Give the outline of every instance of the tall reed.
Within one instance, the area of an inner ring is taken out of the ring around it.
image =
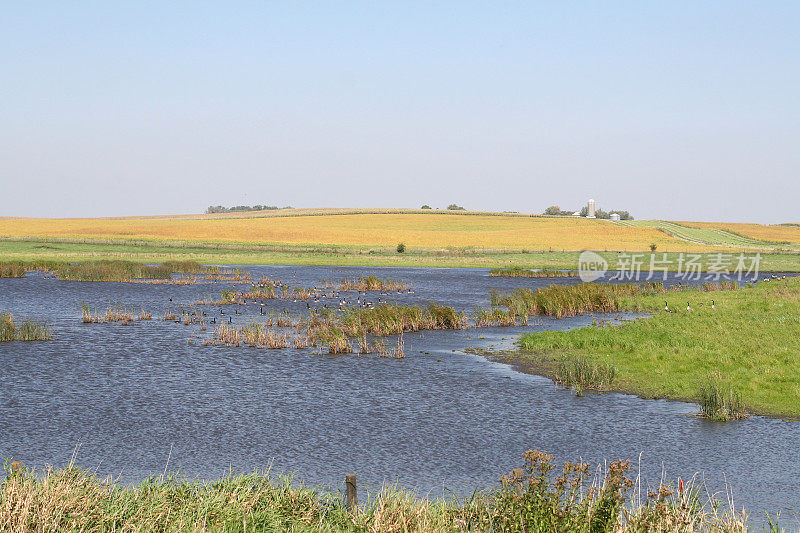
[[[535,270],[523,268],[524,267],[514,266],[516,267],[504,268],[494,268],[490,270],[489,275],[495,277],[529,277],[533,278],[552,277],[578,277],[578,272],[574,270],[559,270],[543,269]]]
[[[324,283],[324,288],[342,291],[359,291],[363,292],[370,291],[404,291],[410,289],[411,285],[404,281],[389,279],[382,279],[375,276],[367,276],[356,279],[345,279],[337,282],[329,280]]]
[[[708,379],[699,389],[699,403],[701,410],[701,416],[712,420],[723,421],[742,419],[748,417],[738,392],[729,384],[724,381],[718,373],[713,373]]]
[[[608,390],[612,387],[616,374],[616,370],[614,366],[599,362],[592,361],[583,355],[578,357],[566,357],[559,364],[556,369],[556,381],[567,387],[572,387],[579,395],[584,390],[595,390],[599,391]]]
[[[37,322],[29,321],[25,321],[18,325],[15,322],[12,314],[8,312],[2,312],[0,315],[0,342],[19,341],[35,341],[48,340],[52,339],[52,334],[47,326]]]
[[[548,316],[553,316],[558,318],[569,317],[592,312],[615,312],[620,310],[619,297],[640,294],[643,290],[636,284],[610,284],[582,283],[573,285],[554,285],[536,290],[524,288],[515,290],[508,294],[495,293],[491,296],[492,302],[507,307],[514,315],[521,316],[537,315]]]
[[[26,269],[22,263],[0,263],[0,278],[20,278],[25,277]]]

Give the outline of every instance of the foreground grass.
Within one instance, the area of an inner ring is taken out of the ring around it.
[[[194,261],[202,264],[223,265],[290,265],[394,267],[449,267],[552,269],[573,270],[577,267],[579,252],[571,251],[544,250],[456,248],[428,249],[408,245],[404,254],[397,253],[394,247],[367,246],[218,244],[157,241],[129,241],[94,239],[83,240],[67,239],[0,240],[0,263],[40,261],[76,262],[103,259],[133,261],[143,263],[162,263],[168,261]],[[764,271],[800,271],[800,253],[762,254],[760,269]],[[619,261],[619,253],[596,246],[612,267]],[[651,259],[650,251],[641,256],[643,272],[648,270]],[[669,264],[677,266],[680,251],[666,254]],[[664,258],[659,250],[654,257],[658,262]]]
[[[121,486],[77,468],[49,469],[42,473],[27,472],[15,463],[0,486],[0,531],[347,531],[362,532],[527,531],[555,532],[646,531],[708,531],[731,532],[747,531],[744,514],[720,511],[717,503],[701,496],[703,488],[680,482],[677,487],[661,485],[644,501],[628,500],[637,497],[628,462],[616,461],[595,475],[587,463],[567,463],[557,472],[551,455],[531,450],[524,454],[524,466],[505,478],[498,489],[475,493],[471,498],[432,501],[395,488],[387,488],[353,513],[347,510],[338,494],[293,484],[289,479],[260,473],[232,476],[210,482],[155,478],[134,486]]]
[[[778,416],[800,417],[800,360],[797,356],[796,344],[800,334],[800,279],[791,279],[763,282],[754,287],[729,291],[685,290],[681,292],[620,294],[614,300],[619,309],[651,313],[655,316],[615,326],[600,324],[572,331],[548,331],[523,335],[519,342],[521,352],[513,356],[521,365],[529,364],[534,371],[552,376],[565,359],[585,358],[589,362],[611,366],[616,370],[613,389],[631,392],[646,397],[700,400],[702,396],[710,396],[708,385],[711,376],[749,412]],[[665,301],[671,311],[665,312]]]

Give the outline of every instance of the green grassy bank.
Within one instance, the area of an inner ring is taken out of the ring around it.
[[[639,294],[615,296],[615,309],[652,313],[652,317],[612,326],[601,323],[586,328],[569,331],[549,331],[527,334],[519,340],[520,351],[502,358],[533,372],[557,378],[567,364],[573,365],[577,361],[601,368],[613,368],[614,382],[605,388],[634,393],[645,397],[699,400],[710,380],[732,390],[740,399],[745,409],[754,413],[786,417],[800,418],[800,360],[797,349],[797,340],[800,336],[800,280],[788,278],[760,283],[756,286],[738,290],[723,290],[643,291]]]
[[[150,263],[162,263],[168,261],[194,261],[204,264],[235,265],[311,265],[445,267],[573,269],[577,268],[579,251],[540,250],[489,250],[469,248],[437,249],[419,249],[407,245],[405,253],[399,253],[393,248],[322,245],[314,246],[288,245],[263,246],[143,241],[126,242],[109,240],[0,240],[0,262],[17,261],[83,261],[101,259],[121,259]],[[762,252],[760,266],[761,271],[800,272],[800,253],[767,254]],[[613,251],[599,251],[612,267],[621,259],[620,253]],[[640,258],[642,272],[649,269],[651,256],[650,252],[642,252]],[[679,253],[668,253],[667,258],[673,270],[678,267]],[[656,251],[655,259],[661,262],[663,253]],[[737,264],[734,257],[731,269]]]

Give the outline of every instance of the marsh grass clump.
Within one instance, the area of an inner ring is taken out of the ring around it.
[[[239,329],[239,336],[243,341],[251,347],[275,349],[284,348],[288,345],[288,337],[286,333],[278,333],[271,328],[266,327],[258,323],[251,323]]]
[[[373,345],[368,342],[366,334],[364,335],[358,340],[359,352],[361,354],[367,354],[374,353],[375,349]]]
[[[202,273],[209,272],[209,268],[205,267],[196,261],[186,260],[172,260],[163,262],[162,267],[174,273],[198,274]]]
[[[715,291],[736,290],[740,288],[738,282],[726,280],[721,280],[717,282],[703,282],[701,286],[703,291]]]
[[[160,279],[166,279],[171,277],[173,271],[161,265],[146,265],[130,261],[118,260],[99,260],[76,263],[65,263],[56,268],[57,277],[62,280],[76,281],[105,282],[113,281],[120,282],[126,282],[137,278]]]
[[[346,291],[358,291],[362,292],[371,291],[402,291],[410,289],[411,284],[400,280],[378,278],[377,276],[366,276],[355,279],[346,279],[335,282],[330,280],[325,282],[324,288],[345,292]]]
[[[494,268],[490,270],[489,275],[493,277],[528,277],[533,278],[554,277],[558,278],[569,277],[578,277],[578,272],[574,270],[564,270],[542,269],[535,270],[525,268],[518,266],[507,268]]]
[[[616,312],[621,310],[620,301],[621,297],[641,294],[643,289],[636,284],[611,284],[582,283],[571,285],[552,285],[548,287],[535,290],[525,288],[517,289],[507,294],[496,292],[489,293],[492,304],[504,306],[516,316],[527,316],[534,315],[551,316],[559,318],[569,317],[592,312]]]
[[[241,293],[238,291],[231,290],[227,290],[220,293],[220,299],[214,302],[215,305],[234,305],[240,303],[240,297]]]
[[[231,347],[239,347],[243,345],[255,348],[280,349],[288,346],[289,341],[287,333],[277,331],[260,323],[253,322],[240,327],[230,324],[221,324],[216,326],[211,337],[204,340],[203,345],[221,345]]]
[[[731,385],[723,381],[719,374],[712,374],[704,384],[700,387],[698,395],[701,411],[700,416],[706,418],[717,421],[725,421],[742,419],[748,416],[744,408],[739,394],[735,391]]]
[[[138,320],[151,320],[153,314],[140,307],[138,313],[132,309],[128,309],[120,305],[111,306],[106,310],[104,314],[100,314],[93,310],[86,304],[82,304],[81,309],[81,319],[83,323],[119,323],[123,325],[128,325]],[[177,319],[173,313],[172,320]],[[165,309],[165,316],[164,320],[167,320],[166,313]]]
[[[279,327],[290,328],[294,328],[298,326],[299,322],[294,319],[290,314],[284,312],[274,315],[273,319],[276,326]]]
[[[5,277],[2,273],[7,273],[16,277],[21,277],[25,271],[37,270],[52,274],[60,280],[96,282],[124,282],[143,281],[182,284],[194,284],[197,278],[171,279],[173,274],[200,274],[206,271],[205,267],[194,261],[168,261],[162,264],[154,265],[149,265],[127,260],[111,260],[105,259],[74,263],[51,261],[38,261],[7,263],[0,264],[0,277]]]
[[[49,329],[46,325],[37,322],[29,321],[24,321],[18,325],[15,323],[12,313],[4,312],[0,314],[0,342],[19,341],[33,341],[52,340],[52,335]]]
[[[25,266],[21,263],[13,262],[8,263],[0,263],[0,278],[21,278],[25,277],[26,271]]]
[[[379,357],[399,359],[405,358],[405,347],[403,334],[401,333],[394,348],[390,348],[385,341],[381,341],[375,342],[374,347],[375,353],[377,353]]]
[[[433,322],[433,326],[429,329],[449,329],[456,330],[465,328],[467,324],[466,314],[456,311],[453,307],[432,303],[427,306],[427,311]]]
[[[467,319],[465,314],[455,311],[452,307],[435,304],[430,304],[426,307],[408,305],[388,304],[381,304],[372,308],[349,308],[330,318],[348,337],[359,337],[365,334],[371,334],[377,336],[398,335],[404,332],[427,330],[462,329],[467,326]]]
[[[240,330],[235,326],[227,324],[220,324],[215,327],[212,337],[204,340],[202,345],[222,345],[232,347],[236,347],[240,346],[241,342]]]
[[[292,343],[295,349],[301,349],[308,348],[310,344],[310,338],[306,335],[301,334],[293,336]]]
[[[328,353],[334,355],[352,353],[353,349],[352,345],[345,334],[339,331],[340,332],[334,332],[323,339],[322,344],[327,345]]]
[[[555,372],[556,381],[567,387],[572,388],[581,396],[583,390],[591,390],[600,391],[609,390],[612,386],[617,373],[615,367],[601,362],[593,361],[584,356],[564,358],[558,365]]]
[[[640,284],[639,288],[642,295],[659,295],[664,294],[668,291],[664,285],[663,281],[652,281],[650,282],[645,282]]]
[[[495,308],[490,309],[478,308],[474,313],[473,318],[475,327],[509,327],[517,325],[517,317],[512,311]],[[527,322],[527,316],[521,318],[523,322]]]
[[[82,318],[82,323],[94,323],[99,322],[99,317],[96,312],[95,312],[86,304],[82,304],[81,308]]]
[[[0,342],[12,341],[16,339],[16,328],[14,323],[12,314],[10,313],[4,312],[0,314]]]
[[[276,293],[277,283],[266,278],[253,285],[249,290],[238,293],[238,297],[242,299],[276,299]]]
[[[100,321],[104,323],[109,323],[118,322],[123,325],[127,325],[135,321],[135,313],[122,307],[109,307],[104,315],[100,317]]]

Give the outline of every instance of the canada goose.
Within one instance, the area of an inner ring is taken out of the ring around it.
[[[229,324],[232,324],[232,317],[229,317]]]
[[[260,313],[263,317],[265,314],[264,309],[263,311],[263,307],[261,307],[260,312]]]
[[[715,302],[716,301],[712,300],[712,304],[711,306],[712,310],[716,310],[717,309],[715,303]]]
[[[667,312],[671,312],[666,301],[665,300],[665,305],[664,310]]]
[[[691,312],[694,310],[691,307],[689,302],[687,300],[687,306],[686,308],[687,312]]]
[[[216,317],[212,317],[212,319],[210,321],[211,324],[216,324]]]

